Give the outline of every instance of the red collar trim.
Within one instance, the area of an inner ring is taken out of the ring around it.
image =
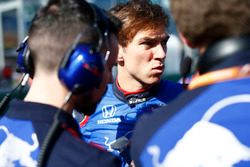
[[[138,94],[146,91],[148,89],[140,89],[136,91],[132,92],[129,92],[125,90],[120,87],[117,78],[116,81],[116,85],[119,90],[125,95],[123,96],[126,96],[134,94]]]
[[[88,117],[87,115],[83,117],[85,118],[80,122],[80,126],[81,128],[86,125],[89,119],[89,115]]]

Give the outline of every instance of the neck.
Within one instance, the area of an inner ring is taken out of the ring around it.
[[[24,100],[27,101],[35,102],[40,103],[51,105],[56,107],[61,108],[68,93],[68,92],[65,88],[60,82],[56,75],[50,74],[52,75],[47,74],[45,75],[39,75],[39,77],[34,76],[34,78],[31,84],[29,91]]]
[[[151,86],[148,86],[144,85],[139,82],[134,80],[134,79],[125,78],[121,77],[120,78],[118,74],[117,79],[117,81],[116,81],[119,87],[123,90],[127,92],[136,92],[142,90],[148,89]]]
[[[148,85],[144,84],[141,82],[137,80],[130,75],[128,75],[126,71],[125,71],[121,68],[118,66],[117,82],[119,85],[119,87],[128,92],[135,92],[139,90],[146,89],[147,89],[152,85]],[[122,72],[122,76],[121,74]]]

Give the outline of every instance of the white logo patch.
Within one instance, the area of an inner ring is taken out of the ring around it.
[[[37,166],[37,161],[32,159],[31,154],[31,152],[35,151],[38,147],[39,145],[36,134],[34,132],[32,135],[33,145],[31,145],[25,141],[15,136],[11,133],[8,130],[5,126],[0,126],[0,130],[2,130],[6,133],[7,137],[0,146],[0,167],[15,167],[14,162],[19,161],[20,165],[27,167],[33,167]]]
[[[160,148],[156,145],[148,147],[148,152],[153,156],[152,160],[154,167],[209,167],[231,167],[235,164],[241,161],[246,160],[250,160],[250,148],[241,144],[231,131],[221,126],[209,122],[201,121],[193,126],[167,155],[161,163],[159,161],[160,152]]]
[[[219,112],[223,108],[233,104],[242,103],[250,103],[250,94],[245,94],[243,95],[239,95],[226,98],[216,103],[208,109],[201,120],[195,124],[185,134],[177,143],[173,149],[169,151],[161,163],[159,159],[160,155],[160,147],[156,145],[149,146],[147,151],[152,157],[152,162],[154,167],[216,167],[231,167],[240,162],[241,161],[250,161],[250,148],[242,144],[232,132],[228,129],[217,124],[209,122],[214,115]]]
[[[110,140],[108,136],[107,138],[105,135],[104,139],[105,137],[105,143],[104,144],[108,147],[107,151],[112,152],[115,150],[111,148],[111,145],[116,142],[116,140],[110,141],[108,140]]]

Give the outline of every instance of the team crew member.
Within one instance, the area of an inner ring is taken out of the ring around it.
[[[132,141],[132,156],[135,161],[135,166],[154,167],[162,166],[167,167],[178,167],[182,166],[189,167],[228,166],[243,167],[250,166],[250,101],[250,30],[248,24],[250,21],[250,5],[249,1],[235,0],[211,0],[207,1],[201,0],[171,0],[171,9],[178,28],[184,41],[188,45],[199,49],[201,55],[198,62],[198,71],[200,75],[192,80],[189,86],[189,91],[182,94],[172,103],[167,106],[160,109],[149,117],[145,117],[138,121]]]
[[[17,100],[13,100],[5,116],[0,119],[0,167],[19,166],[33,167],[38,166],[61,167],[75,167],[79,166],[86,167],[95,167],[99,165],[108,167],[120,165],[120,160],[108,152],[100,150],[90,145],[83,141],[78,124],[72,116],[73,109],[86,114],[91,114],[91,109],[101,97],[106,87],[109,65],[116,60],[116,56],[118,49],[118,44],[115,34],[116,30],[115,23],[111,21],[101,9],[82,0],[50,0],[46,6],[41,9],[34,19],[28,34],[29,36],[28,41],[24,41],[21,50],[23,61],[23,66],[33,78],[33,80],[27,95],[23,101]],[[106,51],[110,54],[105,63],[104,59]],[[107,44],[111,47],[111,43],[116,44],[108,49]]]
[[[160,6],[147,1],[131,1],[115,6],[111,11],[115,16],[121,20],[123,24],[118,36],[119,47],[118,62],[117,66],[118,70],[116,79],[113,83],[108,85],[108,90],[98,105],[94,114],[86,118],[80,123],[82,132],[85,140],[89,143],[109,151],[120,157],[129,164],[131,161],[129,154],[129,141],[133,132],[134,125],[141,114],[151,112],[153,108],[166,105],[170,101],[176,97],[182,90],[181,85],[165,80],[160,80],[164,70],[164,62],[166,55],[167,48],[166,46],[169,36],[166,30],[168,23],[168,17]]]

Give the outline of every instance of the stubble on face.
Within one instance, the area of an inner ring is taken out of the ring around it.
[[[118,75],[125,75],[119,78],[128,79],[132,80],[127,82],[135,83],[137,83],[138,87],[144,87],[144,85],[150,85],[159,82],[164,71],[164,62],[166,55],[166,44],[169,37],[167,33],[164,28],[155,29],[144,31],[139,31],[135,36],[131,42],[127,46],[122,48],[122,52],[124,53],[124,65],[118,73]],[[119,83],[123,81],[119,81]]]

